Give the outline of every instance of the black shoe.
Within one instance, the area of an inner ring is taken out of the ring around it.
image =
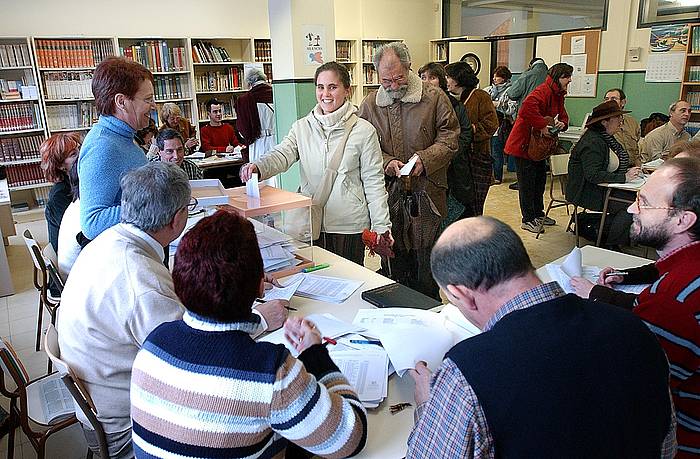
[[[511,183],[508,187],[509,189],[513,190],[517,190],[519,189],[517,180],[516,182]]]

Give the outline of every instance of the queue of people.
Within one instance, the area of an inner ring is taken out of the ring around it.
[[[681,134],[687,102],[678,101],[670,107],[670,121],[633,152],[640,126],[626,112],[624,91],[612,88],[586,121],[586,130],[571,153],[566,200],[591,210],[602,209],[602,183],[629,183],[641,173],[638,164],[658,151],[671,157],[649,179],[628,208],[611,206],[607,245],[642,243],[659,250],[659,262],[621,275],[606,267],[596,286],[584,279],[573,279],[577,295],[566,295],[555,283],[540,283],[520,237],[502,221],[482,215],[488,190],[504,166],[497,135],[516,164],[523,230],[537,232],[554,223],[542,213],[547,160],[529,157],[531,136],[553,137],[570,124],[564,97],[574,69],[561,62],[548,69],[540,58],[512,85],[508,68],[497,68],[489,91],[478,90],[478,80],[468,63],[426,64],[415,75],[407,45],[394,41],[375,50],[374,63],[381,84],[356,108],[350,101],[351,82],[346,66],[331,61],[315,71],[316,104],[276,146],[268,142],[269,86],[254,72],[247,76],[256,90],[245,109],[259,122],[246,121],[244,139],[256,149],[239,174],[245,182],[255,173],[266,180],[300,163],[301,193],[311,197],[318,211],[313,242],[362,266],[365,252],[361,234],[365,227],[386,236],[397,257],[381,268],[396,281],[437,299],[442,294],[484,333],[455,345],[436,369],[419,362],[410,373],[415,381],[415,426],[408,440],[408,457],[567,456],[574,448],[581,457],[671,457],[700,450],[697,368],[699,281],[696,259],[700,205],[700,145]],[[152,73],[124,58],[107,58],[95,70],[93,89],[100,119],[83,141],[71,136],[52,137],[42,148],[47,175],[57,182],[53,208],[63,207],[63,219],[52,220],[61,276],[67,278],[57,325],[62,358],[74,368],[97,408],[112,457],[349,457],[360,452],[368,439],[367,414],[356,393],[329,356],[315,323],[301,317],[288,318],[288,301],[256,302],[272,279],[265,275],[254,228],[247,220],[222,210],[201,220],[182,237],[171,273],[163,261],[170,243],[181,236],[194,203],[189,182],[202,173],[184,154],[199,143],[176,107],[164,107],[162,128],[154,133],[150,114],[155,108]],[[202,132],[202,143],[228,152],[235,140],[214,147],[221,124],[220,102],[209,101],[210,133]],[[295,359],[283,346],[254,341],[261,333],[281,328],[300,355]],[[616,284],[652,282],[640,295],[629,296],[609,289]],[[97,451],[99,441],[84,415],[78,413],[89,447]],[[686,141],[675,145],[655,140],[657,136]]]

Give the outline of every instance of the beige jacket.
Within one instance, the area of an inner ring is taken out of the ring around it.
[[[375,129],[367,121],[360,119],[351,131],[333,188],[324,209],[321,231],[330,233],[357,234],[367,227],[381,234],[391,228],[382,164],[382,158]],[[254,163],[258,168],[262,178],[266,179],[287,170],[296,162],[300,162],[301,193],[311,197],[321,181],[327,165],[344,133],[344,123],[357,109],[348,101],[340,109],[328,115],[321,115],[317,106],[305,117],[295,122],[282,142]]]
[[[661,158],[665,158],[668,154],[671,147],[675,142],[690,139],[690,134],[683,129],[678,132],[670,121],[665,124],[660,126],[648,133],[645,137],[640,140],[639,145],[640,155],[642,164]]]
[[[457,151],[460,131],[459,124],[449,99],[441,89],[422,82],[416,74],[410,73],[407,93],[401,100],[395,101],[387,94],[383,87],[369,93],[360,106],[359,115],[370,122],[377,130],[385,167],[392,160],[397,159],[405,163],[417,152],[425,168],[425,174],[419,177],[410,177],[413,189],[420,189],[424,187],[443,217],[447,215],[446,193],[447,189],[447,171],[452,158]]]
[[[629,155],[630,162],[630,166],[640,166],[641,164],[639,152],[639,143],[641,136],[640,124],[634,118],[627,114],[622,115],[622,123],[619,131],[613,136],[623,147]]]

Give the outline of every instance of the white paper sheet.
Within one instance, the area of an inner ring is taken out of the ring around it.
[[[295,282],[289,282],[280,287],[273,286],[273,288],[265,291],[264,300],[267,301],[282,299],[289,301],[296,291],[303,280],[304,279],[300,279]]]
[[[45,419],[49,421],[74,413],[75,409],[72,397],[65,385],[60,379],[50,379],[39,383],[41,384],[42,405],[41,405],[44,412]]]
[[[400,171],[400,175],[402,176],[406,176],[410,175],[413,168],[414,168],[416,163],[418,159],[418,155],[414,154],[408,162],[404,164]]]
[[[313,274],[300,273],[291,278],[296,280],[299,277],[303,277],[303,281],[297,290],[296,295],[317,300],[339,303],[343,302],[355,292],[364,282],[360,281],[346,279],[333,277],[320,276]]]
[[[250,178],[246,183],[246,195],[252,198],[260,199],[260,194],[258,177],[258,173],[253,173]]]
[[[355,389],[361,402],[380,403],[386,395],[388,377],[388,359],[387,354],[384,350],[360,351],[356,350],[344,351],[337,351],[331,349],[329,353],[331,358]]]
[[[583,273],[582,264],[582,256],[581,251],[579,247],[574,247],[573,249],[561,265],[561,270],[570,278],[576,277],[580,277]]]

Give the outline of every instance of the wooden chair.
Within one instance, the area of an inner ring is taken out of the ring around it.
[[[33,280],[35,288],[39,291],[37,330],[35,349],[39,352],[40,348],[42,327],[43,311],[45,307],[51,318],[51,323],[55,326],[56,320],[57,310],[60,304],[60,300],[49,296],[49,270],[47,266],[49,265],[32,233],[28,229],[23,232],[23,237],[28,249],[34,265]],[[51,363],[49,360],[49,373],[51,370]]]
[[[101,458],[108,459],[109,455],[105,433],[103,427],[97,417],[97,409],[87,390],[72,368],[67,363],[61,359],[57,330],[53,325],[49,325],[44,340],[44,348],[49,357],[54,364],[63,381],[76,403],[90,423],[92,428],[95,430],[99,445],[99,453]],[[88,448],[87,459],[92,458],[93,454],[92,450]]]
[[[550,185],[549,192],[550,200],[545,213],[545,219],[549,216],[551,209],[565,206],[567,211],[567,215],[570,215],[569,206],[574,204],[567,201],[565,197],[568,174],[568,165],[570,153],[554,155],[550,157]],[[555,181],[559,182],[560,189],[563,199],[554,196]],[[536,236],[537,240],[544,230],[544,225],[542,225],[540,230]],[[567,227],[567,232],[571,224],[571,218]]]
[[[46,443],[50,436],[78,422],[74,412],[54,420],[48,420],[42,402],[46,398],[45,391],[50,390],[50,386],[45,386],[53,381],[58,382],[59,374],[55,373],[34,380],[30,380],[26,370],[10,344],[0,340],[0,360],[3,372],[0,376],[0,393],[10,399],[10,416],[22,430],[37,453],[37,459],[45,458]],[[12,458],[14,447],[14,438],[16,429],[12,427],[8,439],[8,458]],[[10,391],[5,384],[5,376],[9,376],[16,386],[16,390]]]

